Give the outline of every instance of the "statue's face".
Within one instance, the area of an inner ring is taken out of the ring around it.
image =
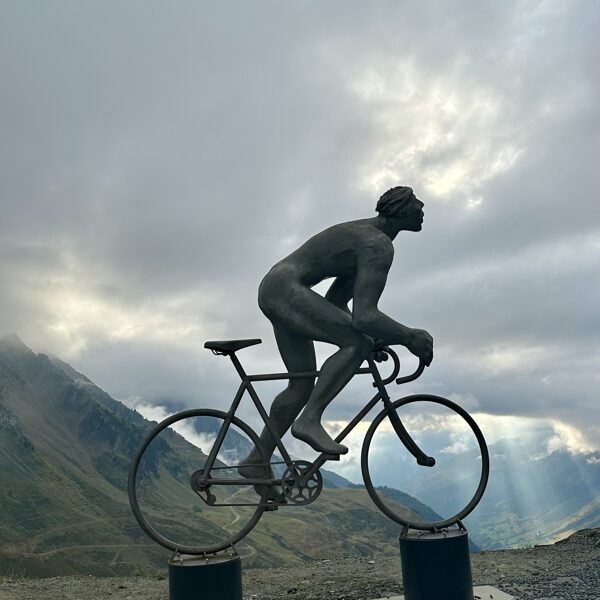
[[[423,212],[424,203],[417,199],[414,193],[406,206],[405,229],[412,231],[421,231],[424,215],[424,210]]]

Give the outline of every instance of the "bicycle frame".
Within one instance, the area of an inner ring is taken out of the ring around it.
[[[208,475],[213,467],[229,426],[245,392],[248,392],[273,439],[286,465],[291,469],[293,462],[252,384],[257,381],[268,381],[316,378],[321,371],[248,375],[244,370],[234,351],[233,352],[228,354],[241,379],[240,385],[225,419],[218,433],[203,470],[204,477]],[[386,352],[392,356],[394,363],[394,374],[384,380],[381,376],[375,362],[371,357],[367,358],[368,367],[359,368],[355,374],[371,374],[374,380],[373,385],[379,390],[373,397],[334,439],[339,444],[371,410],[381,400],[386,408],[393,427],[409,452],[416,458],[418,463],[425,466],[433,466],[434,461],[422,452],[406,430],[393,407],[385,386],[396,377],[399,370],[399,361],[389,348]],[[282,484],[280,479],[271,480],[254,478],[241,478],[239,479],[219,479],[219,485]],[[337,455],[322,453],[311,463],[310,468],[304,473],[303,478],[308,480],[327,460],[337,460]],[[404,383],[415,379],[423,373],[424,365],[421,361],[418,369],[411,375],[397,379],[396,383]]]
[[[235,354],[236,350],[259,342],[259,340],[238,340],[244,343],[216,342],[204,345],[217,354],[229,356],[242,380],[229,411],[199,408],[180,412],[160,422],[148,432],[132,460],[128,480],[128,494],[133,514],[144,531],[161,545],[174,551],[195,554],[215,553],[230,547],[250,532],[265,511],[276,510],[281,506],[303,506],[317,499],[324,483],[319,469],[326,461],[339,459],[338,455],[319,454],[314,461],[292,460],[254,388],[254,382],[318,377],[320,371],[247,375]],[[396,353],[388,347],[381,348],[394,362],[393,374],[383,380],[372,356],[367,359],[368,367],[357,369],[356,374],[371,374],[377,392],[335,439],[339,444],[380,400],[385,406],[374,418],[366,432],[361,454],[361,468],[366,490],[375,504],[386,516],[405,527],[432,531],[458,523],[473,510],[482,497],[489,475],[489,454],[481,430],[466,411],[451,401],[439,396],[416,394],[391,402],[385,386],[394,380],[399,373],[400,365]],[[463,419],[475,436],[481,453],[481,475],[476,492],[468,504],[451,518],[431,523],[411,521],[387,505],[372,482],[368,462],[370,446],[375,433],[383,422],[390,423],[398,436],[420,465],[433,466],[436,461],[423,453],[409,435],[400,420],[398,409],[407,404],[423,401],[445,406]],[[136,479],[142,458],[150,443],[168,427],[184,419],[197,416],[210,416],[222,421],[213,446],[200,468],[189,474],[189,486],[208,506],[241,506],[254,507],[254,511],[245,517],[247,524],[234,534],[227,533],[224,542],[210,543],[199,546],[175,542],[161,533],[162,522],[157,530],[140,506],[136,489]],[[277,480],[274,474],[268,474],[264,477],[245,477],[239,472],[242,465],[226,465],[214,466],[228,430],[232,425],[238,428],[260,449],[260,441],[255,431],[235,415],[243,395],[247,390],[266,427],[275,439],[275,445],[285,460],[273,462],[261,452],[265,465],[286,464],[286,468]],[[260,497],[259,503],[229,503],[231,495],[222,503],[216,503],[217,498],[209,488],[221,486],[250,486],[282,487],[281,494],[277,489],[275,495],[263,487],[256,490]],[[422,374],[425,364],[421,361],[417,370],[410,375],[396,378],[397,384],[414,380]],[[224,471],[225,478],[210,476],[212,471]],[[232,477],[237,466],[239,475]]]

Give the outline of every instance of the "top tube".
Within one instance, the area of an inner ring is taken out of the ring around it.
[[[287,379],[291,379],[312,378],[320,376],[320,370],[315,371],[295,372],[261,374],[251,375],[247,375],[247,379],[250,381],[265,381]],[[367,367],[363,367],[358,369],[354,374],[368,374],[372,373],[371,369]]]
[[[393,372],[385,379],[381,378],[382,383],[386,385],[390,383],[395,379],[398,384],[414,380],[420,376],[424,370],[425,364],[421,360],[416,371],[410,375],[396,379],[400,370],[400,362],[397,353],[389,347],[385,347],[380,349],[391,357],[393,364]],[[321,374],[319,369],[314,371],[294,372],[247,375],[244,372],[245,378],[249,381],[263,381],[282,380],[316,378]],[[356,370],[354,374],[371,374],[375,378],[379,371],[375,363],[371,361],[372,367],[362,367]]]

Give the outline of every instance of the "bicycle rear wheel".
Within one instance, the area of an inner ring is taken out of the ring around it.
[[[266,462],[257,434],[245,423],[234,415],[213,468],[207,477],[215,483],[199,494],[197,483],[218,432],[227,416],[225,412],[209,409],[192,409],[175,414],[155,426],[145,437],[132,462],[129,473],[128,490],[131,508],[139,524],[148,536],[166,548],[188,554],[215,553],[226,549],[244,538],[258,522],[265,509],[267,491],[259,496],[250,484],[245,484],[237,471],[240,462],[255,447]],[[239,480],[240,484],[218,485],[218,479]]]
[[[459,522],[473,510],[483,496],[489,476],[489,453],[482,433],[475,421],[464,409],[448,399],[433,395],[418,394],[399,399],[391,405],[411,437],[425,454],[435,457],[435,467],[419,466],[395,432],[387,408],[377,415],[367,431],[362,447],[361,466],[365,487],[377,507],[392,520],[409,528],[421,530],[434,530],[448,527]],[[459,487],[468,487],[466,492]],[[450,517],[441,516],[450,513]]]

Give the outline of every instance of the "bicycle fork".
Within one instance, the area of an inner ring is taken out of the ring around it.
[[[412,438],[404,426],[394,408],[378,370],[373,359],[369,358],[367,359],[372,372],[376,386],[379,390],[383,403],[388,413],[388,417],[394,430],[407,449],[415,458],[418,464],[422,466],[433,467],[436,463],[435,458],[427,456],[418,446]]]

